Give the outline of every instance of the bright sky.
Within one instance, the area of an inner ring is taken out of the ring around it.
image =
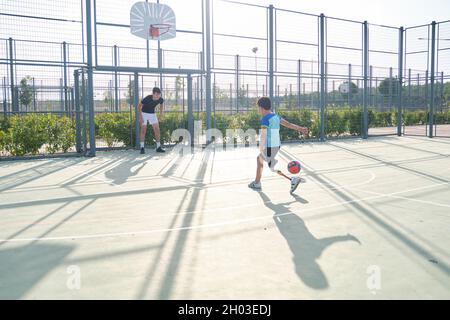
[[[446,20],[450,20],[450,0],[373,0],[369,1],[365,0],[266,0],[246,0],[241,2],[265,5],[273,4],[276,7],[317,14],[322,13],[329,16],[351,19],[359,21],[367,21],[378,24],[385,24],[398,27],[405,26],[405,27],[429,23],[434,20],[437,22]]]
[[[317,15],[323,13],[327,16],[398,27],[403,26],[408,27],[442,21],[450,20],[450,0],[252,0],[240,1],[265,6],[272,4],[277,8],[298,11]],[[29,39],[57,42],[54,46],[17,42],[17,58],[28,59],[31,55],[38,59],[61,59],[61,42],[81,43],[81,24],[0,16],[2,26],[0,38]],[[213,0],[214,13],[213,32],[262,38],[266,38],[266,9],[233,4],[218,0]],[[361,50],[362,24],[327,19],[327,55],[330,74],[347,74],[347,64],[358,65],[362,63],[361,51],[337,49],[333,45]],[[145,41],[130,34],[129,28],[98,26],[98,43],[109,48],[99,48],[99,64],[112,64],[112,46],[119,45],[120,65],[141,66],[146,64]],[[86,0],[0,0],[0,12],[81,20],[81,4]],[[255,63],[251,49],[258,46],[258,57],[267,56],[265,40],[239,39],[215,35],[214,39],[215,67],[234,69],[235,61],[233,55],[241,55],[241,68],[253,68]],[[370,50],[369,63],[374,66],[374,76],[385,77],[389,75],[389,67],[393,68],[395,76],[397,70],[398,30],[369,26]],[[277,40],[296,41],[317,45],[317,17],[284,12],[280,10],[277,14]],[[179,33],[176,38],[161,43],[163,49],[190,51],[194,53],[165,52],[165,67],[198,68],[198,54],[202,49],[201,35]],[[277,71],[296,71],[298,58],[304,61],[303,72],[308,73],[312,67],[311,60],[317,60],[317,46],[289,44],[278,41],[277,46]],[[161,3],[169,5],[175,12],[177,20],[177,29],[202,31],[201,0],[160,0]],[[130,7],[138,0],[97,0],[97,22],[128,24]],[[428,27],[408,30],[406,51],[413,52],[427,50],[427,42],[419,39],[428,37]],[[406,67],[422,71],[427,69],[427,53],[408,55]],[[439,70],[450,74],[450,50],[440,52]],[[61,71],[55,67],[45,74],[39,69],[42,79],[57,79]],[[69,52],[70,59],[81,59],[81,46],[70,45]],[[441,27],[441,37],[450,38],[450,22]],[[25,67],[18,68],[18,76],[39,72]],[[0,45],[0,55],[6,56],[6,42],[2,41]],[[279,77],[279,83],[288,85],[293,79]],[[234,81],[234,77],[224,75],[222,80],[225,84]],[[156,54],[152,52],[149,58],[153,67],[156,61]],[[264,69],[266,61],[262,58],[258,63],[258,69]],[[354,66],[353,75],[361,74],[362,69]],[[450,41],[440,43],[440,48],[450,47]],[[0,76],[4,76],[7,72],[2,68]],[[378,53],[374,51],[388,51],[393,53]],[[128,49],[127,47],[141,47],[141,49]],[[151,42],[151,48],[155,49],[155,42]],[[332,65],[333,61],[343,66]],[[218,56],[224,53],[231,56]]]

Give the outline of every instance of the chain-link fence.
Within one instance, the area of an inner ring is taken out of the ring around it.
[[[395,134],[439,136],[450,136],[450,21],[402,28],[293,11],[285,9],[221,0],[198,0],[188,1],[162,0],[157,2],[171,6],[177,16],[177,38],[166,41],[148,41],[134,37],[129,31],[129,10],[136,0],[2,1],[0,5],[2,28],[0,32],[0,93],[3,119],[29,114],[53,114],[59,117],[65,116],[74,121],[73,141],[82,145],[69,150],[90,149],[90,142],[97,142],[95,148],[135,144],[135,97],[149,94],[155,85],[162,88],[171,127],[179,125],[188,129],[194,119],[203,119],[207,128],[229,122],[238,117],[244,122],[254,116],[257,97],[270,96],[276,111],[285,117],[310,125],[312,138],[322,139],[339,137]],[[104,114],[120,114],[127,122],[129,141],[109,140],[102,125],[109,120]],[[90,131],[98,137],[89,140]],[[88,78],[92,74],[92,88]]]

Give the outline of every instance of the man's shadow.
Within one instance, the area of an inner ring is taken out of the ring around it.
[[[333,243],[345,241],[354,241],[360,243],[357,238],[349,234],[329,237],[318,239],[309,231],[302,219],[289,210],[289,205],[298,201],[305,203],[307,201],[294,194],[295,201],[274,204],[264,192],[258,192],[265,205],[274,212],[274,220],[279,230],[286,240],[293,255],[292,259],[295,265],[295,270],[299,278],[308,286],[315,289],[324,289],[328,287],[328,282],[326,277],[316,260],[319,258],[324,250]]]
[[[114,184],[119,185],[124,183],[131,177],[136,176],[139,172],[145,165],[145,160],[141,159],[130,159],[124,161],[105,172],[105,177],[112,179]]]

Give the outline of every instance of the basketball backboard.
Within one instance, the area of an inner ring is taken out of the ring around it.
[[[175,38],[176,34],[176,20],[174,12],[168,5],[154,3],[150,3],[143,1],[134,4],[130,11],[130,21],[131,33],[134,35],[147,40],[166,40]]]

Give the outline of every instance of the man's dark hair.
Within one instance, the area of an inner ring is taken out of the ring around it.
[[[152,90],[152,91],[153,94],[158,93],[156,94],[161,94],[161,92],[160,88],[156,87],[155,86]]]
[[[270,98],[266,97],[262,97],[258,100],[257,105],[260,107],[266,110],[271,110],[271,102]]]

